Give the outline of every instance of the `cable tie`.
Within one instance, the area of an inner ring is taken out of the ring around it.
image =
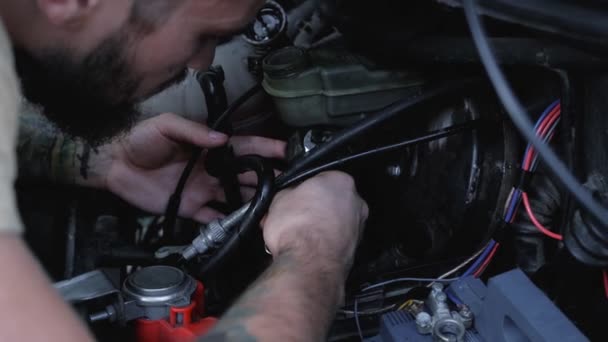
[[[503,240],[504,241],[507,229],[508,222],[504,221],[505,220],[500,220],[498,224],[498,226],[493,233],[491,237],[491,239],[498,243],[502,244]]]

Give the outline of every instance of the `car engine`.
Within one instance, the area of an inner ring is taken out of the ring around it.
[[[162,217],[139,211],[110,194],[98,191],[22,180],[18,183],[19,206],[27,228],[27,240],[67,301],[71,302],[101,341],[193,341],[207,330],[271,262],[258,227],[275,193],[326,170],[341,170],[353,175],[360,193],[370,206],[370,217],[346,286],[345,303],[336,316],[327,340],[407,341],[601,341],[608,312],[608,116],[601,112],[608,104],[608,8],[602,0],[530,0],[525,2],[501,0],[376,0],[269,0],[256,18],[239,36],[224,40],[209,71],[193,71],[186,82],[141,105],[147,116],[173,111],[227,133],[263,135],[288,141],[287,160],[268,160],[255,156],[236,157],[229,146],[209,151],[194,150],[190,164],[176,180],[176,189]],[[181,194],[193,164],[205,155],[208,173],[220,179],[227,201],[213,205],[227,216],[204,226],[177,216]],[[259,179],[253,200],[245,201],[239,192],[237,174],[253,170]]]

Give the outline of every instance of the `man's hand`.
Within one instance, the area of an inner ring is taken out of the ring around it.
[[[315,177],[290,190],[283,191],[276,196],[264,225],[264,238],[274,258],[270,267],[227,313],[213,330],[200,341],[324,341],[332,319],[342,299],[344,282],[368,213],[368,207],[357,194],[353,181],[348,175],[337,172],[328,172]]]
[[[228,143],[228,138],[223,134],[211,131],[207,126],[193,122],[173,114],[164,114],[139,123],[126,137],[116,141],[92,158],[90,165],[92,172],[98,175],[101,182],[98,186],[105,188],[132,204],[144,210],[154,213],[162,213],[191,154],[191,145],[207,148],[217,147]],[[209,201],[225,201],[224,194],[218,180],[208,175],[204,168],[204,155],[194,169],[189,179],[183,194],[179,215],[203,222],[208,222],[221,215],[207,206]],[[283,158],[285,147],[284,142],[258,137],[235,137],[230,140],[236,155],[255,154],[270,158]],[[244,174],[239,177],[245,197],[252,194],[256,179],[254,174]]]
[[[357,193],[353,179],[344,173],[336,172],[327,172],[319,175],[303,183],[296,188],[283,191],[275,197],[264,224],[264,239],[271,253],[276,256],[286,253],[293,254],[299,258],[308,257],[325,263],[329,266],[339,266],[348,269],[360,237],[368,212],[367,206]]]

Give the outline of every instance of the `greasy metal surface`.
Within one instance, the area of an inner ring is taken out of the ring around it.
[[[118,290],[103,271],[99,270],[95,270],[67,280],[56,283],[54,286],[66,301],[73,303],[79,303],[101,297],[118,292]]]

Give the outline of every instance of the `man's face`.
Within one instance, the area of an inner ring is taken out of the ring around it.
[[[16,48],[17,68],[21,78],[24,95],[31,101],[42,106],[46,115],[68,134],[84,138],[93,144],[99,144],[129,128],[138,116],[137,103],[186,77],[187,68],[206,69],[213,60],[217,38],[235,33],[250,21],[264,1],[260,0],[165,0],[180,1],[179,6],[172,8],[171,13],[159,13],[159,20],[151,30],[142,30],[124,10],[131,11],[133,4],[130,0],[120,13],[120,6],[109,6],[96,8],[99,13],[92,15],[89,25],[102,25],[120,17],[122,22],[113,24],[111,30],[103,27],[86,30],[91,36],[89,40],[81,34],[76,40],[82,46],[67,46],[50,42],[44,47],[33,49]],[[126,3],[118,0],[100,0],[100,4],[109,3]]]

